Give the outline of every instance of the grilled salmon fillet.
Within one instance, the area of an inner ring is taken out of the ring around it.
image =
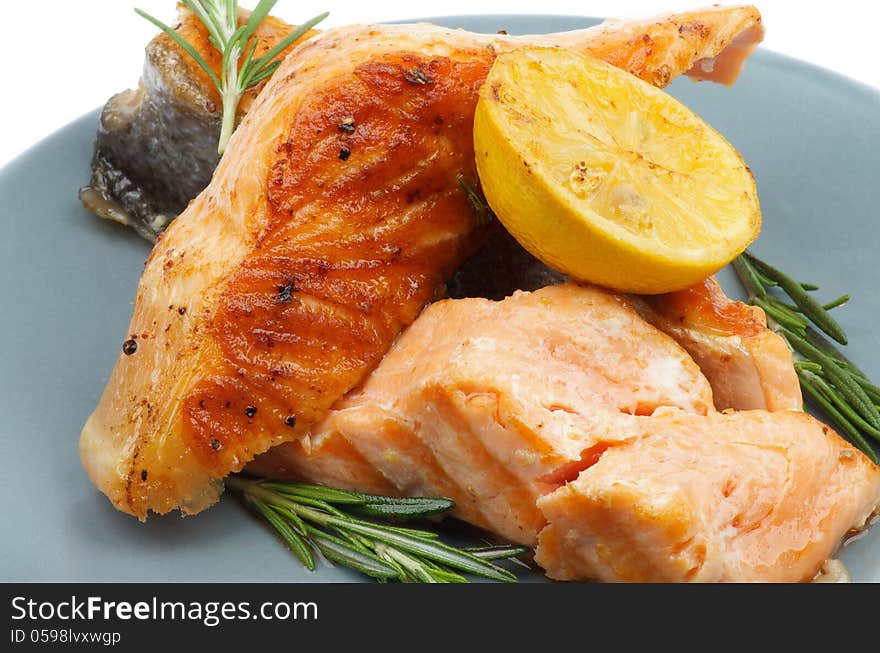
[[[812,580],[849,530],[863,528],[880,503],[880,469],[821,422],[802,412],[756,410],[699,416],[663,409],[642,421],[636,434],[619,446],[610,446],[603,457],[568,484],[539,499],[538,506],[549,524],[539,533],[536,560],[553,579],[568,580],[587,578],[609,581],[662,582],[798,582]]]
[[[594,579],[624,581],[801,581],[813,578],[848,530],[861,527],[880,503],[880,469],[826,426],[801,411],[716,412],[708,382],[683,347],[642,319],[630,300],[610,291],[567,283],[493,302],[485,299],[448,300],[432,304],[400,338],[361,389],[349,395],[302,440],[277,447],[251,465],[257,473],[384,493],[453,497],[459,517],[523,544],[536,547],[536,560],[553,579]]]
[[[119,509],[144,519],[149,511],[196,513],[214,503],[222,490],[222,478],[273,446],[302,438],[336,401],[357,385],[377,365],[403,327],[411,323],[451,273],[483,241],[483,228],[459,185],[460,174],[476,183],[471,131],[477,93],[497,53],[525,44],[567,47],[609,58],[646,80],[662,85],[702,61],[725,58],[728,45],[760,32],[760,16],[753,7],[713,9],[562,34],[524,37],[475,34],[428,25],[356,26],[328,31],[296,46],[254,102],[234,136],[209,185],[174,222],[149,257],[137,291],[133,318],[118,360],[96,410],[84,426],[80,441],[81,458],[93,482]],[[747,52],[736,45],[732,57]]]

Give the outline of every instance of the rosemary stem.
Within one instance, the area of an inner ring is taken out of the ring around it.
[[[874,428],[880,428],[880,413],[864,390],[842,366],[799,335],[787,330],[783,333],[790,345],[803,356],[821,365],[825,374],[845,400]]]
[[[875,404],[880,404],[880,388],[879,388],[863,377],[858,375],[853,375],[853,377],[858,384],[865,390],[865,392]]]
[[[860,415],[853,408],[838,392],[834,392],[823,378],[821,374],[815,374],[816,384],[822,391],[826,398],[836,406],[842,415],[848,419],[855,427],[866,433],[876,440],[880,441],[880,430],[871,425]]]
[[[746,251],[743,255],[753,269],[777,282],[779,286],[794,302],[806,317],[810,319],[816,326],[837,342],[843,345],[847,344],[847,338],[845,333],[838,323],[805,291],[802,284]]]
[[[733,265],[736,275],[748,294],[749,298],[752,302],[757,298],[762,298],[768,295],[762,284],[757,272],[744,256],[740,256],[733,260]]]
[[[827,311],[845,304],[850,300],[849,294],[844,294],[836,299],[823,305],[822,304],[822,308]]]
[[[850,437],[852,442],[876,464],[878,463],[877,455],[858,430],[837,408],[814,383],[815,376],[807,371],[799,371],[798,375],[802,388],[807,395],[816,402],[823,411],[836,422],[839,427]]]
[[[323,526],[335,525],[345,521],[337,517],[317,509],[305,506],[300,503],[281,496],[277,493],[262,487],[258,482],[248,481],[234,477],[227,478],[227,484],[269,505],[283,507],[300,517]]]
[[[867,380],[867,376],[832,343],[819,332],[811,327],[808,327],[805,332],[805,339],[811,344],[825,354],[837,362],[850,372],[851,372],[854,378],[861,377]]]
[[[242,92],[240,88],[238,62],[241,55],[241,47],[236,44],[229,45],[228,62],[224,71],[223,110],[223,117],[220,137],[218,143],[218,153],[222,155],[235,128],[235,123],[238,104],[241,98]],[[226,28],[234,32],[237,24],[232,24]],[[232,34],[225,35],[228,42]],[[230,19],[235,21],[235,16]]]
[[[780,302],[779,304],[770,301],[769,298],[761,298],[757,297],[753,299],[753,304],[758,306],[764,310],[767,315],[780,324],[795,330],[805,329],[808,325],[806,321],[789,308]]]
[[[380,542],[376,546],[376,551],[379,556],[389,558],[406,570],[409,573],[418,578],[423,582],[432,584],[437,582],[431,575],[423,571],[422,567],[418,562],[407,555],[388,546]]]
[[[457,548],[441,542],[435,533],[358,518],[358,511],[376,517],[418,518],[435,515],[452,509],[455,505],[450,499],[419,497],[402,498],[367,494],[310,484],[257,480],[232,476],[225,479],[227,487],[239,494],[242,501],[270,525],[309,570],[315,567],[314,550],[320,553],[329,561],[339,563],[381,581],[456,583],[468,582],[463,572],[498,581],[515,582],[516,574],[491,562],[524,553],[524,547],[501,545],[473,552],[468,548]]]
[[[238,98],[235,94],[227,93],[223,99],[223,114],[221,130],[218,145],[218,154],[222,155],[230,139],[235,127],[236,109]]]

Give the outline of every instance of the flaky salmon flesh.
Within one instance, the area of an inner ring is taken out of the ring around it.
[[[798,581],[812,579],[849,530],[863,526],[880,501],[880,469],[826,426],[805,413],[796,410],[719,412],[714,408],[712,387],[692,358],[675,340],[644,321],[628,298],[599,288],[568,283],[494,302],[483,299],[446,300],[431,305],[401,337],[364,385],[335,407],[307,438],[275,448],[251,465],[256,473],[383,493],[451,497],[460,518],[536,549],[536,560],[553,579],[623,581]]]

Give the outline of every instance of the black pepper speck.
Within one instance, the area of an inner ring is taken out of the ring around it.
[[[138,346],[137,342],[134,338],[130,338],[124,342],[122,347],[122,351],[125,355],[129,356],[133,354],[137,351]]]
[[[276,303],[289,303],[292,299],[293,293],[297,292],[299,289],[292,281],[285,284],[277,286],[278,295],[276,299]]]
[[[253,406],[247,406],[245,409],[245,414],[248,418],[252,418],[256,415],[257,411],[257,407]]]
[[[415,67],[404,71],[404,77],[409,84],[418,85],[425,85],[433,81],[421,68]]]
[[[220,441],[215,438],[211,440],[210,444],[211,448],[217,451],[221,449],[222,445]]]
[[[284,423],[289,427],[294,427],[296,423],[296,416],[294,415],[290,415],[285,418]]]
[[[350,157],[351,151],[348,146],[341,147],[338,155],[340,160],[345,161]]]
[[[141,480],[145,482],[146,481],[148,477],[148,473],[146,469],[143,469],[141,472]]]

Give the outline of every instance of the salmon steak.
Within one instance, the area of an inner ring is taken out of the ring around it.
[[[879,470],[828,428],[800,411],[800,393],[787,346],[768,329],[762,312],[728,300],[712,280],[678,293],[641,300],[570,282],[499,301],[472,299],[437,301],[465,260],[484,258],[497,227],[472,207],[465,186],[478,186],[471,133],[478,92],[497,54],[528,44],[566,48],[597,56],[661,88],[679,74],[731,84],[762,32],[759,13],[752,7],[717,8],[635,22],[611,22],[586,30],[539,36],[481,35],[424,24],[338,27],[298,43],[247,109],[209,183],[159,237],[139,283],[131,323],[107,387],[80,435],[80,456],[92,481],[118,509],[144,520],[150,512],[196,514],[219,500],[225,475],[243,470],[385,493],[444,495],[456,500],[458,517],[536,549],[536,559],[552,578],[620,580],[807,580],[815,575],[848,530],[863,526],[880,498]]]
[[[792,410],[716,411],[709,382],[686,351],[670,337],[644,321],[628,298],[599,288],[569,283],[517,294],[499,302],[482,299],[446,300],[432,304],[398,341],[363,386],[340,402],[305,439],[277,447],[251,464],[256,473],[388,494],[441,495],[455,499],[457,516],[536,550],[536,560],[551,577],[562,580],[651,581],[804,581],[814,577],[848,531],[862,527],[880,503],[880,469],[830,429],[804,412]]]
[[[398,335],[441,290],[447,279],[489,234],[459,183],[463,178],[477,185],[472,138],[473,117],[478,94],[497,53],[532,44],[572,48],[600,56],[653,83],[664,84],[687,71],[729,82],[761,33],[760,15],[752,7],[709,10],[632,23],[616,22],[581,31],[537,36],[482,35],[428,25],[351,26],[327,31],[295,46],[255,100],[234,135],[208,186],[170,226],[151,253],[138,286],[132,320],[119,358],[97,407],[82,430],[80,454],[92,481],[119,509],[143,519],[149,511],[196,513],[218,501],[225,475],[242,469],[253,457],[281,443],[302,438],[335,402],[365,379]],[[697,62],[713,60],[712,73]]]

